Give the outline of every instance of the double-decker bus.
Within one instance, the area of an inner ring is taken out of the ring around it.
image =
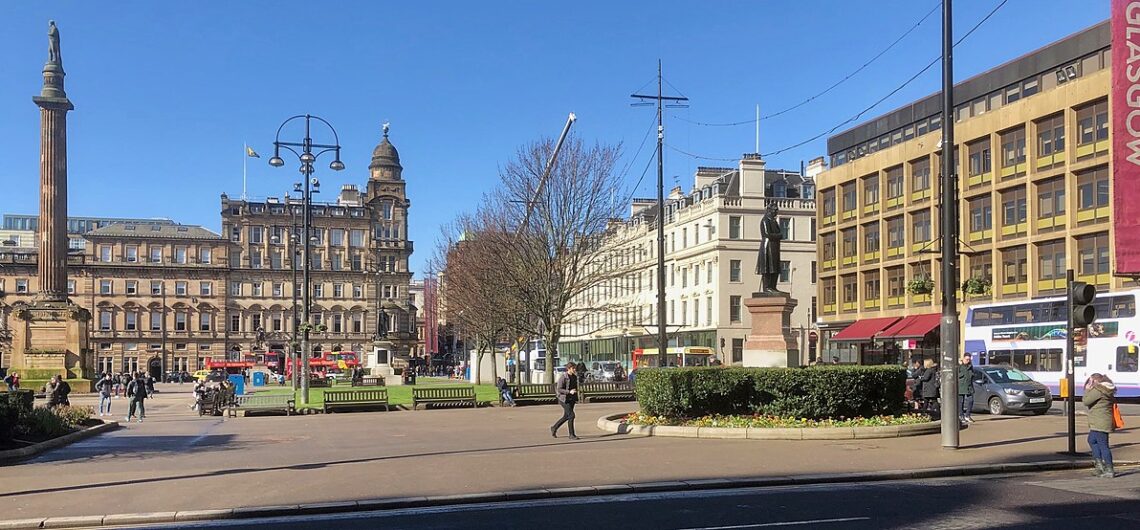
[[[1015,302],[975,305],[967,309],[963,334],[965,352],[971,355],[976,366],[995,365],[1012,365],[1049,387],[1054,395],[1059,395],[1066,360],[1067,306],[1064,296]],[[1138,342],[1140,338],[1140,320],[1136,315],[1136,301],[1140,289],[1108,293],[1099,293],[1093,304],[1097,314],[1097,320],[1086,329],[1077,329],[1074,333],[1074,368],[1077,395],[1083,395],[1083,383],[1092,373],[1101,373],[1111,378],[1117,386],[1117,395],[1123,397],[1140,397],[1140,382]]]
[[[714,354],[713,349],[708,347],[669,347],[666,352],[667,366],[709,366]],[[632,351],[632,364],[634,369],[657,367],[660,359],[657,348],[639,348]]]
[[[309,359],[310,372],[316,374],[323,376],[341,377],[351,373],[351,371],[359,365],[359,361],[356,352],[345,351],[335,352],[326,351],[319,356],[315,356]],[[298,362],[295,358],[292,362],[286,362],[286,377],[291,377],[294,365]]]

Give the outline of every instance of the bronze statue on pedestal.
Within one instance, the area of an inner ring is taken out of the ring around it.
[[[758,253],[757,272],[761,277],[761,283],[760,294],[771,294],[782,293],[776,287],[781,271],[781,257],[780,242],[783,238],[782,229],[777,218],[778,206],[773,202],[768,204],[765,215],[761,222],[761,229],[762,243]]]

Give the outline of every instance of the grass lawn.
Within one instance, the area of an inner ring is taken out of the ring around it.
[[[348,390],[357,391],[374,389],[378,387],[352,387],[347,383],[342,383],[330,388],[310,388],[310,402],[308,408],[323,408],[325,390]],[[389,404],[394,405],[412,405],[412,386],[408,385],[384,387],[388,390]],[[498,403],[498,392],[495,385],[475,385],[476,401]],[[437,388],[447,386],[471,386],[454,380],[441,379],[414,385],[414,387],[425,388]],[[262,395],[273,395],[288,394],[293,391],[287,386],[269,386],[265,387],[253,387],[256,393]],[[300,390],[298,389],[296,398],[297,408],[306,408],[300,404]]]

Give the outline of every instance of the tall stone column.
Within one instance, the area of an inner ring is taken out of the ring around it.
[[[67,302],[67,255],[68,251],[67,222],[67,167],[66,144],[66,113],[74,108],[64,90],[64,74],[59,43],[59,32],[52,20],[49,24],[49,58],[43,69],[43,86],[40,95],[32,98],[41,110],[41,133],[40,194],[38,276],[40,291],[36,299],[42,302]]]

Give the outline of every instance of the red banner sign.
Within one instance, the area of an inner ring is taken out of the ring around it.
[[[1140,275],[1140,0],[1112,0],[1111,9],[1112,56],[1111,121],[1113,136],[1113,165],[1115,273],[1119,275]]]

